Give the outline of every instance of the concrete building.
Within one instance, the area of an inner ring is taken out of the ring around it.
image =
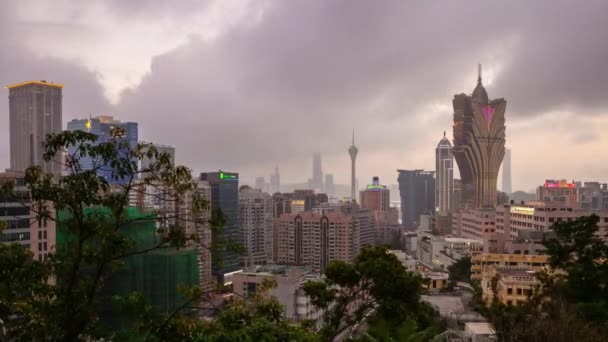
[[[491,240],[496,232],[496,210],[488,207],[487,209],[465,210],[460,210],[452,215],[452,223],[453,231],[457,237],[474,239],[484,241],[484,247],[487,247],[487,241]]]
[[[298,265],[304,265],[309,266],[313,273],[323,273],[329,262],[333,260],[341,260],[347,262],[352,262],[358,251],[359,232],[356,228],[356,222],[353,217],[340,212],[332,212],[321,215],[317,215],[310,212],[304,212],[297,214],[284,214],[276,220],[277,244],[277,262],[281,264]]]
[[[257,293],[265,280],[275,281],[277,286],[268,292],[269,295],[276,298],[282,307],[285,318],[296,321],[311,320],[318,325],[322,324],[323,311],[317,308],[312,303],[309,297],[303,291],[303,285],[308,281],[315,281],[321,279],[317,276],[309,273],[306,267],[291,266],[283,265],[267,265],[250,267],[241,272],[234,275],[233,280],[233,291],[238,296],[247,298]]]
[[[583,186],[579,188],[579,194],[578,201],[580,204],[581,208],[589,210],[608,210],[608,184],[604,183],[594,182],[584,182]]]
[[[537,201],[552,203],[565,206],[579,206],[578,189],[577,184],[574,182],[570,183],[565,180],[546,180],[544,185],[537,187]]]
[[[211,213],[220,208],[225,218],[225,224],[222,230],[222,236],[214,237],[232,243],[242,244],[242,233],[239,226],[238,216],[239,212],[238,189],[238,173],[225,172],[221,171],[217,172],[211,172],[201,173],[200,180],[208,182],[211,194]],[[242,257],[236,252],[228,249],[224,248],[218,251],[216,255],[212,255],[213,263],[213,272],[220,284],[225,285],[231,283],[231,276],[236,272],[241,270],[240,262]]]
[[[324,192],[323,176],[321,158],[321,154],[316,152],[313,156],[313,165],[311,182],[310,186],[313,191],[320,192]]]
[[[58,155],[50,162],[43,161],[44,145],[47,134],[62,132],[62,93],[63,85],[48,82],[44,81],[29,81],[5,86],[9,91],[9,120],[10,170],[23,171],[33,165],[40,165],[43,171],[57,176],[61,176],[63,156]]]
[[[376,211],[374,212],[377,229],[376,240],[376,244],[390,244],[399,236],[400,236],[403,230],[403,226],[398,222],[399,217],[399,213],[397,208],[389,208],[389,211]]]
[[[275,173],[270,175],[270,193],[272,194],[281,192],[280,191],[280,178],[279,169],[277,165],[275,168]]]
[[[435,185],[434,172],[419,170],[398,170],[399,174],[398,179],[400,191],[401,203],[402,222],[407,230],[413,230],[417,229],[421,214],[434,214],[435,208]]]
[[[470,342],[492,342],[497,340],[495,330],[491,324],[486,322],[466,322],[464,328],[464,335],[465,341]]]
[[[372,184],[369,184],[365,189],[360,191],[360,207],[374,211],[388,211],[390,207],[390,190],[385,187],[387,186],[380,185],[379,177],[373,177]]]
[[[112,116],[99,116],[83,119],[74,119],[67,123],[67,131],[74,131],[79,130],[97,135],[97,140],[92,144],[96,145],[109,142],[114,138],[121,138],[128,143],[129,148],[134,148],[138,143],[138,124],[134,122],[122,122],[113,118]],[[70,146],[68,149],[68,156],[76,155],[79,160],[82,170],[91,170],[96,169],[98,175],[104,178],[109,184],[125,184],[131,180],[126,176],[121,176],[116,173],[115,169],[108,165],[101,164],[97,158],[93,158],[89,156],[77,156],[77,146]],[[123,133],[118,137],[118,129],[122,129]],[[124,151],[125,155],[128,152]]]
[[[536,272],[524,267],[498,266],[491,266],[483,273],[481,281],[482,297],[486,304],[490,305],[495,301],[508,305],[516,305],[528,301],[529,296],[533,294],[536,287],[540,285],[540,281],[536,278]]]
[[[271,261],[273,257],[273,208],[271,196],[258,189],[253,189],[247,186],[242,186],[239,191],[239,224],[242,236],[244,250],[242,263],[244,266],[257,265],[263,265]]]
[[[25,174],[20,171],[7,170],[4,172],[0,173],[0,184],[7,182],[13,184],[13,191],[12,195],[4,195],[0,194],[0,224],[4,224],[4,229],[0,235],[0,243],[18,243],[25,249],[29,249],[33,253],[33,257],[39,261],[46,260],[49,254],[55,250],[56,236],[56,227],[55,220],[37,219],[39,210],[35,205],[30,202],[30,195],[24,181]],[[52,212],[55,211],[51,208],[46,208]]]
[[[336,195],[336,191],[335,187],[333,174],[325,174],[325,193],[330,197],[335,197]]]
[[[152,143],[153,147],[160,153],[158,154],[167,154],[170,158],[171,163],[175,166],[175,146],[163,144],[160,144]],[[144,156],[141,161],[140,168],[141,171],[148,169],[151,164],[152,163],[156,161],[153,159],[148,158]]]
[[[508,195],[512,194],[511,175],[511,150],[509,149],[505,149],[505,154],[502,165],[502,192],[506,193]]]
[[[348,150],[351,161],[351,200],[354,201],[356,200],[356,189],[358,188],[356,178],[356,166],[355,168],[356,158],[358,153],[358,149],[355,145],[354,135],[354,131],[353,129],[352,143]]]
[[[436,212],[438,216],[447,216],[453,208],[453,194],[454,190],[453,177],[453,160],[452,145],[446,137],[444,131],[444,135],[436,147],[435,156],[436,165],[435,172],[436,176],[435,183],[435,190]]]
[[[608,241],[608,211],[596,211],[583,209],[578,206],[562,206],[560,202],[537,202],[525,204],[507,204],[496,208],[496,239],[495,243],[499,251],[506,252],[528,254],[535,254],[544,248],[541,243],[547,236],[545,234],[552,232],[552,227],[555,223],[575,220],[580,217],[595,214],[600,217],[598,224],[599,229],[597,235]]]
[[[463,257],[470,257],[483,253],[483,241],[472,239],[445,237],[426,233],[419,233],[417,241],[417,256],[420,261],[429,267],[447,270],[448,267]]]
[[[546,269],[549,259],[548,255],[524,255],[508,254],[488,253],[484,253],[473,256],[471,260],[471,280],[481,280],[484,274],[489,271],[489,267],[512,267],[525,268],[537,272]]]
[[[459,168],[462,185],[462,204],[465,209],[492,208],[496,206],[497,177],[505,152],[505,117],[506,101],[502,99],[490,100],[482,82],[480,65],[477,85],[472,95],[461,94],[455,95],[453,100],[454,116],[454,144],[453,153]]]

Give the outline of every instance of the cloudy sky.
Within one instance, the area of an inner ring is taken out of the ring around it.
[[[477,63],[483,63],[483,78],[490,97],[507,99],[507,146],[512,149],[513,189],[530,190],[547,178],[559,178],[608,181],[608,161],[605,150],[608,145],[608,26],[606,1],[539,0],[489,1],[322,0],[316,1],[247,0],[32,1],[3,0],[0,15],[0,83],[4,85],[37,78],[64,84],[64,122],[90,114],[111,114],[124,121],[139,121],[142,140],[177,146],[177,161],[198,171],[223,169],[239,171],[246,182],[270,173],[278,164],[284,183],[304,182],[311,174],[313,152],[322,152],[324,172],[333,173],[337,183],[348,183],[350,166],[347,150],[354,128],[359,149],[358,170],[361,184],[376,174],[386,183],[396,183],[396,169],[434,168],[434,148],[445,130],[451,139],[453,94],[471,92],[476,82]],[[6,90],[0,101],[0,169],[8,166],[8,106]]]

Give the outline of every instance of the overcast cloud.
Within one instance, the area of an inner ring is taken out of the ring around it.
[[[513,188],[528,190],[548,178],[561,178],[608,181],[608,164],[602,156],[607,142],[608,45],[606,41],[608,3],[604,1],[514,1],[504,2],[454,1],[447,2],[338,0],[332,1],[213,0],[201,1],[63,1],[46,4],[32,1],[9,1],[0,16],[0,81],[3,85],[30,79],[45,79],[64,84],[64,121],[94,113],[110,113],[122,120],[138,121],[143,139],[177,146],[177,160],[197,170],[238,170],[246,181],[270,173],[279,164],[284,183],[302,182],[310,177],[312,153],[322,151],[325,172],[334,173],[337,182],[346,184],[349,174],[347,149],[353,127],[360,150],[358,164],[360,184],[377,174],[387,183],[396,183],[396,168],[434,168],[434,148],[445,130],[451,138],[452,113],[451,100],[455,93],[470,93],[475,86],[477,62],[483,63],[485,85],[491,98],[504,97],[507,101],[507,144],[512,150]],[[0,98],[0,109],[5,124],[0,125],[0,167],[8,165],[8,106],[6,96]]]

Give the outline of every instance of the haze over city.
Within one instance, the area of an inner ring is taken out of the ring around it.
[[[210,1],[99,1],[67,2],[3,1],[0,19],[0,84],[5,85],[36,78],[63,84],[63,121],[106,113],[124,121],[138,121],[142,140],[175,145],[177,162],[199,171],[221,169],[239,171],[244,182],[253,183],[255,176],[269,176],[278,164],[283,184],[304,183],[311,177],[313,153],[322,152],[324,172],[334,174],[336,184],[349,184],[350,159],[347,151],[354,128],[358,147],[357,172],[360,185],[379,175],[384,184],[396,184],[397,168],[434,170],[434,148],[445,130],[451,141],[453,120],[452,95],[471,92],[476,85],[477,63],[483,64],[483,81],[491,98],[506,98],[506,146],[512,150],[512,189],[529,191],[548,178],[605,181],[608,165],[601,156],[608,139],[602,132],[608,127],[606,69],[604,65],[608,50],[605,40],[607,2],[585,0],[585,7],[574,1],[524,1],[494,2],[462,1],[445,3],[382,1],[382,7],[374,1],[309,1],[295,2],[263,0]],[[0,145],[8,145],[8,124],[0,125]],[[0,149],[0,169],[8,168],[8,149]],[[8,117],[8,98],[2,95],[0,102],[5,124]]]

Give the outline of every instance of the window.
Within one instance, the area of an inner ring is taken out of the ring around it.
[[[47,233],[46,229],[43,233],[43,238],[46,239],[47,239]]]
[[[508,288],[507,290],[507,294],[510,295],[514,294],[513,293],[513,289],[512,288]]]
[[[516,289],[517,295],[522,295],[523,293],[522,289],[520,288],[518,288]]]

